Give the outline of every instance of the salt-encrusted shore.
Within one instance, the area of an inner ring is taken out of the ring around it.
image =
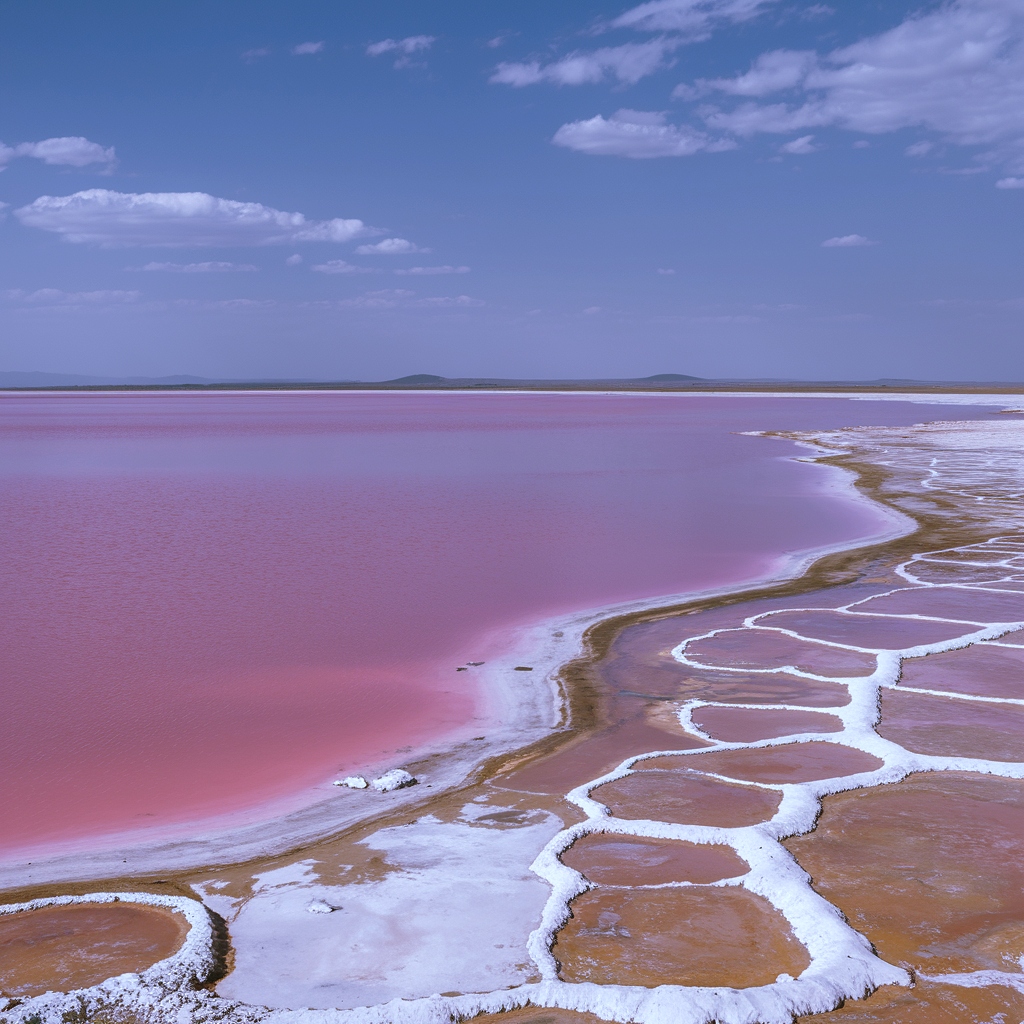
[[[669,613],[676,607],[746,594],[802,578],[815,562],[831,554],[852,552],[912,533],[918,525],[902,513],[872,501],[855,488],[854,472],[823,464],[818,490],[859,506],[879,519],[880,531],[855,540],[786,554],[769,571],[728,586],[666,595],[593,608],[507,630],[497,643],[485,635],[481,645],[503,651],[475,670],[484,707],[482,718],[460,730],[482,732],[484,739],[442,737],[399,760],[391,759],[363,766],[359,772],[370,777],[399,766],[410,771],[421,784],[385,794],[332,786],[333,775],[304,793],[239,813],[160,828],[118,833],[0,855],[0,892],[66,883],[76,883],[243,862],[280,854],[324,839],[396,811],[407,812],[474,779],[482,768],[556,734],[570,735],[577,726],[562,669],[588,653],[588,631],[600,623],[627,624],[630,619],[655,611]],[[516,666],[531,666],[532,672],[516,672]],[[815,461],[824,451],[800,461]]]

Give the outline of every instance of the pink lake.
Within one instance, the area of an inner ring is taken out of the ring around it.
[[[573,610],[733,584],[769,573],[786,554],[873,536],[892,526],[875,509],[850,499],[829,470],[790,461],[799,449],[786,441],[740,436],[737,431],[911,422],[948,417],[948,408],[830,398],[669,395],[362,393],[130,393],[0,395],[0,639],[3,711],[0,721],[1,850],[190,820],[258,805],[301,791],[341,770],[379,761],[385,753],[465,731],[480,703],[473,676],[454,667],[479,655],[483,637]],[[987,416],[983,409],[963,407],[956,418]]]

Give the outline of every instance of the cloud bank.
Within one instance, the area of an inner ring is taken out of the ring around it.
[[[199,192],[173,193],[124,193],[103,189],[92,189],[61,197],[43,196],[13,212],[23,225],[55,233],[70,243],[92,243],[106,248],[147,246],[158,247],[218,247],[259,246],[308,242],[346,242],[366,232],[366,225],[359,219],[308,220],[303,214],[283,212],[262,204],[224,199]]]
[[[114,147],[104,147],[81,136],[77,137],[55,137],[36,142],[27,142],[11,147],[0,143],[0,170],[13,160],[20,157],[35,158],[48,165],[59,166],[84,167],[97,164],[109,169],[117,162]]]

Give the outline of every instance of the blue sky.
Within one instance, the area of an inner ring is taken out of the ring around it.
[[[941,4],[789,2],[785,0],[658,0],[643,4],[404,2],[77,4],[38,2],[0,4],[0,202],[0,369],[129,375],[280,376],[370,380],[423,371],[456,376],[637,376],[666,371],[731,377],[1023,379],[1024,1],[970,0]]]

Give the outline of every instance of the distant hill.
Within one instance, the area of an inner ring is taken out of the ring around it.
[[[704,380],[704,378],[688,375],[667,373],[657,374],[641,378],[636,378],[637,380],[655,382],[668,382],[697,381]]]

